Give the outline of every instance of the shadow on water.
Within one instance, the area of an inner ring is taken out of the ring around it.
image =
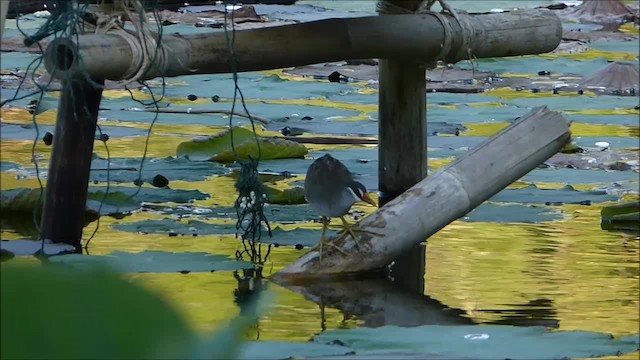
[[[345,319],[357,319],[360,327],[379,327],[389,325],[405,327],[413,327],[425,325],[473,325],[478,323],[470,318],[464,310],[447,306],[435,299],[421,293],[407,289],[404,282],[398,283],[389,279],[374,279],[339,281],[325,281],[304,285],[285,285],[286,288],[319,305],[320,309],[321,323],[325,323],[322,317],[326,308],[333,308],[339,310]],[[483,310],[481,311],[500,315],[501,319],[486,323],[498,325],[559,327],[552,299],[536,299],[524,304],[510,304],[504,305],[510,310]]]

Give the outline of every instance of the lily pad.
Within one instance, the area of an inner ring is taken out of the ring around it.
[[[63,263],[80,268],[86,268],[97,265],[106,265],[119,272],[132,273],[156,273],[179,272],[202,272],[227,271],[254,268],[252,263],[241,261],[237,261],[226,256],[199,252],[183,252],[179,253],[156,251],[146,251],[135,253],[116,251],[104,256],[72,254],[53,256],[48,259],[53,263]]]
[[[282,190],[274,188],[275,187],[266,186],[267,192],[267,202],[273,204],[302,204],[306,203],[305,195],[303,187],[297,186],[289,188]]]
[[[482,326],[461,326],[428,325],[408,328],[393,326],[386,326],[375,328],[362,328],[331,330],[315,336],[314,343],[329,344],[339,342],[361,354],[380,354],[397,352],[416,353],[428,353],[446,357],[485,359],[527,358],[544,359],[577,358],[599,357],[636,351],[640,342],[638,336],[627,336],[617,339],[607,334],[577,331],[563,331],[549,332],[546,328],[538,326],[524,327],[486,325]]]
[[[183,222],[172,219],[155,219],[153,220],[145,220],[128,223],[115,224],[111,227],[117,230],[138,233],[165,233],[174,236],[180,235],[184,236],[209,235],[220,235],[235,234],[236,230],[234,224],[213,224],[195,220],[191,220]]]
[[[637,180],[638,174],[631,171],[617,171],[587,170],[560,168],[554,169],[535,169],[519,180],[536,183],[537,182],[544,182],[568,184],[598,184],[618,182],[625,182]]]
[[[605,96],[588,97],[582,96],[569,97],[565,96],[559,97],[546,97],[524,98],[506,100],[505,103],[519,107],[523,109],[530,109],[539,106],[548,106],[550,110],[566,111],[573,110],[600,110],[623,109],[632,109],[639,104],[637,97]]]
[[[462,218],[464,221],[473,222],[486,222],[509,223],[537,223],[562,219],[562,212],[547,207],[517,204],[509,205],[502,205],[490,203],[484,203],[473,210]]]
[[[518,189],[507,189],[500,192],[491,198],[490,201],[499,202],[534,204],[544,204],[559,205],[567,203],[572,204],[581,204],[588,205],[592,203],[604,202],[618,200],[616,196],[609,195],[604,191],[594,190],[596,191],[579,191],[568,185],[559,189],[541,189],[534,185],[530,185],[526,187]]]
[[[2,240],[0,243],[0,249],[8,252],[16,256],[34,256],[38,251],[43,250],[44,254],[49,255],[55,255],[63,253],[75,251],[75,247],[67,244],[59,243],[53,243],[49,240],[44,240],[44,242],[35,240]]]
[[[222,207],[204,208],[185,205],[181,206],[167,206],[145,205],[144,209],[152,210],[167,215],[171,215],[179,217],[192,216],[196,216],[199,218],[217,218],[236,219],[236,211],[234,207]],[[266,216],[270,222],[283,223],[291,223],[311,221],[320,218],[309,205],[276,205],[268,204],[263,209]],[[208,224],[218,226],[218,229],[223,229],[217,224]]]
[[[236,161],[231,142],[232,135],[236,153],[240,159],[248,159],[249,154],[254,158],[258,158],[256,138],[251,130],[239,127],[235,127],[232,131],[225,131],[214,136],[203,139],[195,139],[191,141],[182,143],[177,147],[177,156],[183,156],[195,161],[208,161],[231,162]],[[271,159],[294,158],[302,157],[308,152],[304,145],[283,139],[272,139],[258,138],[261,149],[261,159],[266,160]]]
[[[283,341],[252,341],[243,343],[238,358],[241,359],[254,359],[275,360],[295,358],[307,358],[346,355],[353,352],[352,350],[343,346],[328,344],[287,342]]]
[[[140,188],[140,191],[134,196],[138,189],[134,187],[115,187],[110,187],[108,195],[104,198],[106,187],[89,187],[87,198],[87,210],[89,215],[93,214],[92,219],[99,212],[100,215],[111,215],[128,213],[137,209],[141,206],[141,202],[163,203],[164,202],[187,203],[193,200],[200,200],[208,198],[208,195],[196,190],[176,190],[165,188]],[[40,197],[40,189],[17,188],[15,189],[3,190],[0,196],[0,209],[14,215],[17,213],[27,213],[31,214]],[[44,193],[42,198],[44,202]]]
[[[298,249],[312,247],[319,243],[321,234],[321,230],[317,229],[297,228],[293,230],[284,230],[279,227],[272,230],[272,237],[265,236],[264,235],[260,242],[273,244],[279,246],[292,246],[298,248]],[[332,230],[327,230],[326,235],[327,238],[334,236],[339,232]]]
[[[170,182],[175,180],[196,181],[203,180],[212,175],[220,175],[229,173],[229,169],[215,162],[202,162],[190,161],[185,158],[177,158],[169,157],[165,158],[155,158],[147,159],[143,165],[141,179],[149,184],[156,175],[161,175],[167,178]],[[140,159],[128,158],[113,158],[111,161],[109,175],[109,181],[117,183],[130,183],[138,178],[138,170],[140,166]],[[107,160],[99,157],[92,160],[92,168],[89,180],[107,182]]]

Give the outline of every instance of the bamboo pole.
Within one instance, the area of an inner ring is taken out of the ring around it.
[[[419,62],[393,59],[379,59],[379,99],[378,122],[379,146],[378,144],[380,207],[389,202],[426,177],[427,173],[426,99],[425,92],[426,85],[425,66]],[[392,269],[393,275],[401,286],[421,294],[424,293],[425,249],[422,245],[417,244],[398,256]],[[393,4],[413,12],[420,6],[422,0],[394,0]]]
[[[298,24],[240,31],[236,32],[234,49],[239,72],[273,69],[358,58],[378,58],[430,62],[441,59],[453,63],[468,58],[469,54],[478,58],[510,56],[550,52],[561,42],[562,28],[560,20],[551,10],[536,9],[495,14],[460,15],[460,23],[448,16],[431,14],[413,15],[392,15],[322,20]],[[53,40],[46,50],[45,63],[47,70],[60,79],[74,72],[87,71],[90,77],[121,81],[138,66],[135,53],[127,39],[115,34],[78,36],[77,45],[67,39]],[[224,32],[213,34],[200,34],[183,36],[163,34],[162,41],[167,50],[166,62],[161,70],[153,65],[141,80],[160,76],[174,76],[194,74],[231,72],[228,50]],[[73,56],[73,62],[67,66],[55,59],[68,55]],[[446,44],[447,52],[441,53]]]
[[[55,243],[64,243],[74,246],[79,253],[81,249],[81,241],[85,215],[89,176],[99,107],[103,86],[103,81],[95,85],[85,78],[78,79],[66,79],[63,83],[56,121],[55,134],[48,173],[44,205],[40,228],[41,232],[41,238],[50,240]]]
[[[344,276],[349,273],[368,271],[385,267],[399,255],[417,245],[450,223],[464,215],[521,177],[558,152],[570,138],[569,123],[560,113],[549,110],[546,106],[535,108],[511,125],[452,163],[426,178],[366,218],[359,224],[360,228],[369,232],[359,233],[358,242],[360,246],[356,248],[354,240],[348,235],[332,243],[349,255],[345,256],[330,246],[324,246],[323,259],[320,263],[317,250],[313,249],[273,276],[280,281],[304,281],[310,278],[326,276]]]

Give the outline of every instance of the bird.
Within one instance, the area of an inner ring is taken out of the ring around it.
[[[311,208],[321,215],[322,225],[322,231],[319,246],[319,252],[320,262],[322,258],[322,247],[325,242],[325,235],[329,220],[333,217],[338,217],[342,220],[343,228],[343,235],[350,234],[357,243],[355,231],[365,231],[356,229],[354,225],[349,224],[344,217],[354,203],[363,201],[377,207],[376,202],[371,198],[366,188],[362,183],[355,181],[352,174],[344,164],[329,154],[325,155],[316,159],[308,168],[304,184],[305,197]],[[344,251],[332,244],[326,243],[344,254]]]

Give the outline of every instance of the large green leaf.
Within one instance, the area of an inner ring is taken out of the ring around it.
[[[216,135],[203,139],[198,138],[190,141],[179,144],[177,151],[177,156],[183,156],[195,161],[205,161],[232,162],[236,160],[236,153],[239,159],[246,159],[250,156],[257,159],[258,157],[257,142],[252,131],[248,129],[240,127],[234,127],[231,132],[228,130]],[[297,158],[302,157],[308,152],[304,145],[283,139],[268,138],[258,138],[261,149],[261,159],[267,160],[270,159]],[[233,134],[233,148],[231,142],[231,137]]]
[[[193,335],[174,309],[158,297],[146,290],[103,269],[92,269],[88,271],[73,271],[57,266],[17,266],[9,264],[2,264],[0,287],[1,323],[2,327],[0,352],[3,359],[137,359],[158,357],[177,358],[183,353]]]
[[[213,136],[202,138],[198,138],[179,144],[177,148],[177,156],[183,156],[193,161],[206,161],[211,159],[216,155],[231,149],[231,138],[233,135],[234,147],[247,140],[254,139],[254,135],[252,131],[241,127],[234,127],[232,131],[227,130]]]
[[[260,149],[260,153],[258,151],[258,146],[255,140],[246,140],[238,144],[235,148],[235,155],[231,147],[225,151],[215,154],[210,160],[226,163],[236,161],[236,154],[239,159],[245,160],[250,157],[257,159],[260,155],[260,159],[268,160],[273,159],[303,158],[308,152],[307,148],[302,144],[289,140],[278,138],[259,138]]]
[[[104,256],[73,254],[55,256],[48,258],[51,262],[68,264],[80,268],[85,268],[96,265],[106,265],[120,272],[138,273],[188,272],[207,272],[236,270],[253,268],[253,264],[242,261],[237,261],[226,256],[197,252],[190,252],[178,253],[158,251],[146,251],[135,253],[116,251]]]
[[[639,343],[638,335],[615,339],[608,334],[576,331],[566,331],[550,332],[544,327],[524,327],[485,325],[481,326],[463,326],[426,325],[412,328],[392,326],[327,331],[315,337],[314,342],[325,344],[340,343],[353,349],[357,354],[414,353],[435,354],[440,357],[483,359],[549,359],[597,357],[631,352],[637,350]]]

